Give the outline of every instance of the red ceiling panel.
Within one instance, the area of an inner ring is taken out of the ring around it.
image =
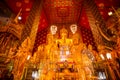
[[[48,21],[44,12],[44,10],[42,10],[41,13],[39,24],[38,31],[39,32],[47,27],[48,27]]]
[[[81,17],[79,21],[79,25],[82,27],[86,27],[84,28],[90,29],[90,28],[87,15],[84,8],[83,10],[82,8]]]
[[[12,11],[17,14],[22,7],[22,12],[25,12],[30,11],[31,8],[34,0],[6,0],[6,2]]]

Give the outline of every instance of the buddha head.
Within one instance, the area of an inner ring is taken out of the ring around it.
[[[63,38],[67,38],[68,32],[64,27],[60,30],[60,37]]]
[[[91,46],[89,43],[88,48],[89,50],[93,50],[92,44]]]
[[[105,48],[105,46],[103,45],[98,45],[98,51],[104,50]]]

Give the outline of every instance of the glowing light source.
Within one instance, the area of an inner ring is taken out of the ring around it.
[[[111,54],[109,53],[106,54],[107,59],[112,59]]]
[[[104,56],[101,54],[100,53],[100,57],[103,59],[101,60],[105,60]]]
[[[27,60],[29,60],[31,56],[29,55],[28,54]]]
[[[33,71],[32,73],[32,77],[35,79],[37,79],[39,77],[38,72],[39,71]]]
[[[18,20],[22,20],[22,17],[20,16],[19,15]]]
[[[109,16],[113,15],[113,12],[111,11],[109,12],[108,13]]]
[[[65,58],[61,58],[60,61],[64,61],[68,59]]]
[[[106,79],[106,77],[105,72],[99,72],[99,78],[97,79],[103,79],[101,80]]]
[[[66,51],[66,55],[69,55],[71,53],[68,51]]]
[[[72,24],[70,27],[72,33],[75,34],[77,30],[77,25],[76,24]]]
[[[51,25],[50,30],[53,35],[56,34],[57,30],[57,26],[53,25]]]

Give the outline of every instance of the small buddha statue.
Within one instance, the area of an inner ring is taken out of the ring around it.
[[[80,35],[78,33],[74,33],[76,34],[73,34],[72,38],[73,42],[73,45],[79,45],[80,41]]]
[[[101,59],[102,60],[103,60],[107,59],[106,54],[107,52],[108,54],[108,51],[107,46],[103,45],[98,45],[98,49],[99,55]],[[100,60],[100,59],[99,58],[99,60]]]
[[[54,41],[54,37],[50,32],[49,34],[48,32],[46,41],[47,45],[48,45],[52,44]]]
[[[37,50],[34,54],[31,60],[31,62],[35,64],[36,65],[44,60],[41,60],[45,58],[45,54],[43,54],[44,48],[43,50],[44,46],[42,45],[40,45]]]
[[[92,45],[89,44],[88,47],[88,54],[89,58],[93,61],[95,61],[95,58],[97,54],[98,53],[94,50],[93,49]]]
[[[51,54],[51,49],[54,43],[54,38],[52,34],[50,33],[48,33],[47,36],[46,42],[44,50],[44,52],[46,59],[50,59],[51,55],[50,52]]]
[[[72,37],[73,44],[72,45],[70,49],[71,55],[76,62],[78,62],[82,63],[81,58],[83,52],[86,48],[86,45],[82,42],[80,41],[80,37],[78,33],[75,33]]]
[[[29,42],[31,42],[29,38],[29,37],[26,39],[25,39],[19,48],[18,51],[14,57],[14,65],[13,69],[14,79],[17,80],[15,79],[20,79],[22,75],[22,73],[24,70],[25,65],[27,60],[28,55],[30,55],[31,54],[30,49],[31,43]],[[24,56],[24,57],[23,58],[23,56]]]
[[[56,60],[54,59],[58,57],[57,51],[58,51],[57,43],[56,45],[55,40],[55,38],[53,34],[52,33],[48,33],[47,35],[46,44],[44,46],[44,52],[43,52],[45,56],[44,57],[47,62],[48,60],[48,63],[54,62]]]

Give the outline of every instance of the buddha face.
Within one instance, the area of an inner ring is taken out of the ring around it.
[[[50,37],[48,40],[48,43],[52,43],[52,39]]]
[[[67,38],[67,33],[62,33],[61,36],[63,38]]]
[[[92,50],[92,45],[88,45],[88,49],[91,50]]]
[[[67,38],[68,33],[66,29],[64,28],[63,27],[60,31],[60,34],[61,38]]]
[[[74,38],[73,41],[74,46],[75,45],[79,44],[79,39],[78,38]]]

